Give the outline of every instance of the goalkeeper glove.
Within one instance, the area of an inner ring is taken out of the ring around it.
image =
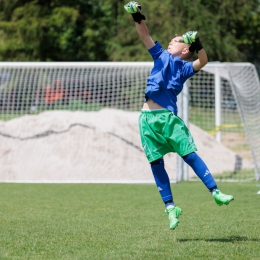
[[[191,45],[189,49],[192,53],[193,52],[196,50],[197,54],[203,47],[203,46],[198,36],[198,32],[196,31],[188,31],[190,32],[186,32],[182,37],[183,37],[183,42],[188,44],[192,44]]]
[[[129,2],[129,3],[124,6],[125,10],[132,15],[134,21],[140,24],[141,20],[146,20],[145,16],[140,12],[141,8],[141,6],[138,2],[132,1]]]

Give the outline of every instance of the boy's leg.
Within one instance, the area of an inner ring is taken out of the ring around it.
[[[174,205],[170,184],[170,181],[167,173],[164,167],[163,155],[173,151],[171,144],[166,141],[165,137],[161,133],[161,132],[165,125],[169,125],[167,120],[172,117],[172,113],[166,109],[164,110],[154,110],[150,111],[142,110],[138,120],[141,143],[147,158],[151,165],[151,167],[157,187],[162,199],[165,204],[166,210],[165,210],[168,215],[170,222],[170,229],[174,229],[178,225],[179,221],[178,219],[181,213],[181,209]],[[160,157],[162,159],[155,159]]]
[[[170,229],[175,229],[178,225],[179,221],[179,217],[181,214],[181,209],[178,207],[174,205],[171,189],[170,185],[170,181],[167,173],[164,167],[164,161],[162,158],[151,162],[151,167],[157,187],[162,199],[165,204],[166,209],[165,211],[168,215],[170,223]]]
[[[167,173],[164,167],[164,160],[161,158],[150,163],[151,165],[151,167],[157,188],[160,194],[162,199],[166,206],[172,205],[173,207],[174,205],[173,198],[170,185],[170,181]]]
[[[193,169],[196,174],[202,181],[209,190],[213,196],[215,200],[215,202],[219,205],[224,205],[222,204],[228,205],[230,201],[234,200],[234,197],[231,195],[226,195],[222,193],[219,191],[216,183],[208,168],[202,159],[194,152],[182,157],[187,164]]]
[[[210,191],[213,192],[216,188],[217,190],[217,185],[215,181],[208,168],[202,159],[194,152],[182,157],[185,162],[191,167],[196,174]]]

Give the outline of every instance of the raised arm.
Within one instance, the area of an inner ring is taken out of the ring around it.
[[[146,20],[145,16],[141,13],[141,5],[138,3],[134,1],[132,1],[130,2],[124,6],[125,10],[132,15],[133,19],[135,22],[136,29],[140,37],[147,49],[148,49],[152,48],[155,44],[150,35],[147,27],[143,21],[144,20]]]
[[[140,24],[136,22],[135,23],[137,31],[140,37],[147,49],[148,49],[152,48],[155,44],[150,35],[149,34],[148,28],[147,27],[143,21],[141,21]]]
[[[191,53],[192,52],[196,51],[198,54],[198,59],[193,62],[193,67],[194,71],[198,71],[206,65],[208,61],[207,55],[200,40],[198,36],[198,32],[196,31],[190,31],[181,36],[183,37],[183,41],[188,44],[192,44],[191,45],[189,49]]]
[[[204,49],[200,49],[202,50],[198,51],[198,59],[193,62],[193,67],[194,71],[198,71],[206,65],[208,61],[207,55]]]

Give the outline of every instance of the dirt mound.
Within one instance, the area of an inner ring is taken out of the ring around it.
[[[106,109],[96,112],[47,111],[37,115],[31,115],[25,116],[5,122],[0,121],[0,161],[1,165],[0,174],[0,181],[43,182],[153,182],[153,178],[149,164],[141,148],[137,124],[139,112],[128,112],[112,109]],[[198,154],[204,159],[213,174],[234,170],[236,159],[236,154],[221,144],[217,143],[211,136],[194,125],[190,124],[190,129],[199,150]],[[176,154],[167,154],[164,159],[170,179],[175,179]],[[252,163],[243,159],[243,168],[253,168]],[[190,169],[190,175],[194,174]]]

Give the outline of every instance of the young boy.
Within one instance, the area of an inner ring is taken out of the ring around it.
[[[192,136],[184,123],[177,115],[177,95],[182,91],[184,82],[206,65],[208,61],[206,53],[198,37],[198,33],[194,31],[188,32],[183,35],[174,37],[169,44],[167,50],[164,50],[159,42],[154,42],[149,34],[147,27],[143,22],[146,18],[141,12],[141,5],[134,1],[132,1],[124,6],[125,10],[132,15],[138,33],[143,42],[154,61],[154,66],[147,80],[147,84],[145,94],[145,101],[139,117],[139,126],[140,136],[143,148],[151,167],[158,190],[165,205],[170,223],[170,229],[173,230],[178,226],[179,220],[182,210],[174,204],[169,178],[164,166],[163,156],[170,152],[177,152],[183,159],[194,171],[211,193],[215,201],[219,205],[227,205],[235,198],[231,195],[226,195],[220,192],[215,181],[205,163],[195,152],[197,149]],[[196,50],[199,58],[193,62],[188,62],[183,60],[190,59]]]

